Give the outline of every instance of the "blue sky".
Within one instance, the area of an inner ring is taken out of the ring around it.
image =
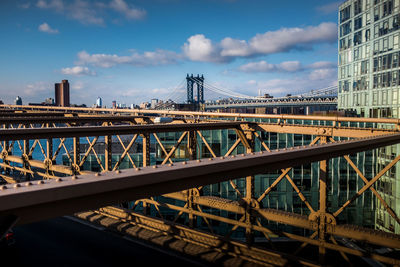
[[[54,97],[54,83],[67,79],[71,82],[71,103],[93,105],[98,95],[103,98],[104,105],[110,106],[112,100],[127,104],[139,104],[152,98],[166,99],[169,95],[173,100],[185,100],[184,90],[181,86],[187,73],[204,74],[207,84],[247,95],[256,95],[260,92],[280,96],[290,93],[295,94],[337,84],[337,8],[342,1],[304,0],[300,1],[232,0],[110,0],[99,1],[79,0],[22,0],[18,1],[2,0],[0,4],[0,99],[10,104],[17,95],[21,96],[24,103],[41,102],[48,97]],[[205,99],[223,97],[206,90]]]

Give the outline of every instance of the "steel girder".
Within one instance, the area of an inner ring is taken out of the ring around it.
[[[115,172],[107,172],[103,174],[67,177],[54,180],[16,184],[12,186],[2,185],[0,193],[0,214],[5,215],[13,214],[21,218],[19,223],[25,223],[48,217],[61,215],[103,206],[105,205],[169,193],[231,179],[304,164],[315,161],[339,156],[387,145],[395,144],[400,142],[400,134],[392,135],[319,145],[274,151],[268,153],[264,152],[205,160],[188,161],[184,163],[123,170],[119,170]]]

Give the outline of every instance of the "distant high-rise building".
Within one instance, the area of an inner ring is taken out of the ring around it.
[[[46,98],[44,102],[46,105],[54,105],[54,99],[52,98]]]
[[[14,102],[16,106],[17,105],[22,105],[22,98],[19,96],[17,96]]]
[[[158,99],[151,99],[151,109],[154,109],[157,105],[159,101]]]
[[[96,100],[96,106],[98,107],[102,107],[102,100],[99,96]]]
[[[56,106],[66,106],[66,107],[70,106],[70,96],[69,85],[68,80],[62,80],[62,82],[60,83],[56,83],[55,86],[55,101]]]
[[[113,100],[112,103],[112,108],[116,108],[117,106],[116,100]]]

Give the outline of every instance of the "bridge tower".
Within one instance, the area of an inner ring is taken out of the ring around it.
[[[197,77],[193,76],[193,73],[190,77],[188,73],[186,78],[187,82],[187,102],[190,104],[203,104],[204,102],[204,77],[202,74],[201,77],[198,74]],[[197,99],[195,102],[194,97],[193,87],[195,83],[197,86]]]

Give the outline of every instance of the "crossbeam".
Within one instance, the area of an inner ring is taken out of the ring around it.
[[[108,115],[106,116],[78,116],[74,117],[52,116],[32,116],[4,117],[0,116],[0,124],[28,124],[51,123],[93,123],[106,122],[104,121],[111,122],[116,122],[133,121],[138,118],[144,119],[149,117],[141,116],[112,116]]]
[[[48,110],[58,111],[79,112],[96,113],[100,112],[113,113],[117,112],[121,113],[139,115],[137,114],[150,115],[154,115],[156,114],[168,116],[180,116],[197,117],[220,118],[244,118],[267,119],[275,119],[286,120],[290,119],[297,120],[321,121],[344,122],[355,122],[378,123],[400,125],[400,119],[386,118],[361,118],[357,117],[321,116],[294,115],[282,114],[278,115],[274,114],[259,114],[237,113],[209,112],[178,111],[170,110],[159,110],[125,109],[101,108],[92,108],[70,107],[59,107],[53,106],[49,107],[37,106],[31,106],[23,105],[25,106],[13,105],[0,105],[0,108],[9,109],[7,110],[16,109],[33,110],[37,111],[40,110],[50,111]]]
[[[400,142],[400,133],[391,135],[304,147],[266,152],[253,153],[215,159],[190,161],[182,163],[131,169],[100,174],[68,177],[42,181],[36,183],[28,182],[24,184],[4,185],[0,188],[0,216],[18,216],[21,224],[95,208],[122,202],[170,193],[195,187],[266,172],[300,165],[329,158],[336,157],[398,143]]]
[[[204,130],[231,129],[238,128],[244,122],[210,122],[208,123],[190,123],[168,124],[135,125],[109,126],[95,126],[73,127],[43,128],[8,129],[2,129],[0,133],[0,140],[3,141],[30,139],[63,138],[61,137],[78,137],[97,136],[118,135],[141,134],[148,133],[171,132],[187,131],[191,129],[194,130]]]

